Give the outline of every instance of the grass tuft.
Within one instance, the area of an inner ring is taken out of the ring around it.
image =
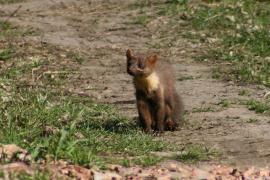
[[[144,167],[151,166],[155,165],[163,160],[164,159],[159,157],[153,156],[144,156],[142,157],[141,157],[136,160],[135,161],[136,164],[141,165]]]
[[[192,145],[185,147],[185,148],[180,154],[175,156],[174,159],[185,162],[194,163],[200,161],[206,161],[212,159],[218,155],[218,153],[212,149],[199,145]]]
[[[13,57],[14,53],[15,52],[11,49],[0,49],[0,61],[5,61]]]
[[[149,21],[149,17],[146,15],[141,15],[137,17],[134,23],[136,24],[140,24],[141,25],[146,26]]]
[[[23,0],[0,0],[0,4],[6,4],[17,3],[25,1]]]
[[[255,100],[250,100],[248,101],[247,101],[246,105],[247,105],[249,110],[252,110],[256,112],[257,113],[265,113],[269,114],[270,112],[270,102],[268,101],[263,102]]]

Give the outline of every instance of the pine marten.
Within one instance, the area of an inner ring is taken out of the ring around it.
[[[139,117],[139,121],[143,127],[145,132],[150,132],[155,131],[162,132],[165,130],[176,130],[183,118],[183,111],[184,111],[182,102],[179,96],[176,91],[174,84],[174,79],[171,66],[167,63],[158,59],[158,57],[156,54],[148,56],[139,55],[139,54],[134,55],[130,49],[126,50],[127,64],[127,73],[133,77],[133,81],[135,88],[136,92],[136,96],[137,106]]]

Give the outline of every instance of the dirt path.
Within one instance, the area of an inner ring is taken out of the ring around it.
[[[269,117],[259,115],[248,110],[244,105],[240,105],[240,100],[255,98],[261,98],[265,92],[263,88],[256,86],[238,86],[231,82],[223,82],[213,79],[210,64],[199,64],[193,61],[190,54],[195,54],[200,45],[178,37],[175,44],[171,47],[159,48],[154,49],[152,44],[159,43],[158,32],[161,23],[166,29],[165,21],[161,19],[154,19],[145,26],[134,23],[134,18],[138,15],[140,10],[132,7],[134,1],[114,0],[107,1],[65,0],[30,0],[24,3],[1,6],[0,11],[4,18],[13,12],[18,6],[22,5],[15,17],[10,18],[10,21],[26,27],[31,27],[37,29],[38,34],[28,38],[40,43],[49,43],[77,50],[86,56],[79,70],[82,74],[81,79],[70,87],[73,91],[85,93],[99,101],[114,104],[126,115],[130,117],[136,117],[135,101],[131,79],[125,72],[125,49],[130,48],[143,52],[150,50],[157,51],[165,57],[169,57],[174,67],[177,80],[177,89],[182,95],[187,113],[188,124],[179,131],[165,133],[163,138],[180,145],[193,144],[203,144],[215,148],[222,153],[221,160],[225,163],[240,165],[248,165],[265,166],[270,160],[270,144]],[[239,93],[243,90],[248,91],[250,96],[240,96]],[[221,106],[223,100],[230,102],[229,108]],[[248,123],[251,119],[256,119],[256,123]],[[172,36],[174,32],[168,32],[167,36]]]

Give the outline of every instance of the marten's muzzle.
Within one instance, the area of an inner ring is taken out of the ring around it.
[[[139,68],[135,67],[130,67],[128,68],[127,69],[127,73],[132,76],[136,76],[143,75],[143,70]]]

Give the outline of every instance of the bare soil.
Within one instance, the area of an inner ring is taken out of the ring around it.
[[[153,19],[145,26],[134,23],[134,19],[140,14],[139,10],[133,7],[135,0],[90,0],[29,0],[20,4],[1,5],[0,10],[1,18],[6,20],[20,5],[21,7],[15,15],[8,20],[25,28],[34,28],[38,33],[24,38],[30,41],[52,44],[77,51],[83,55],[84,60],[78,70],[81,74],[80,78],[69,87],[73,92],[85,94],[98,101],[115,105],[125,115],[132,119],[137,116],[136,112],[134,92],[131,79],[126,72],[126,63],[125,52],[127,48],[142,52],[152,51],[169,60],[173,65],[177,81],[176,85],[178,91],[182,96],[185,106],[187,123],[179,131],[166,133],[160,137],[181,146],[189,144],[202,144],[216,149],[221,153],[220,162],[240,166],[266,166],[270,160],[270,134],[269,127],[270,117],[260,115],[248,110],[245,105],[241,105],[240,101],[255,98],[262,98],[266,91],[264,87],[252,85],[246,86],[241,86],[231,82],[212,79],[211,69],[215,66],[209,63],[196,63],[192,58],[202,46],[198,43],[191,42],[178,36],[174,45],[170,47],[153,48],[153,44],[161,42],[158,36],[159,28],[168,29],[168,33],[165,37],[173,37],[174,33],[169,31],[170,27],[166,23],[166,19]],[[229,108],[221,106],[222,99],[230,102]],[[249,96],[242,96],[238,94],[243,90],[249,91]],[[258,119],[253,123],[247,123],[251,119]]]

